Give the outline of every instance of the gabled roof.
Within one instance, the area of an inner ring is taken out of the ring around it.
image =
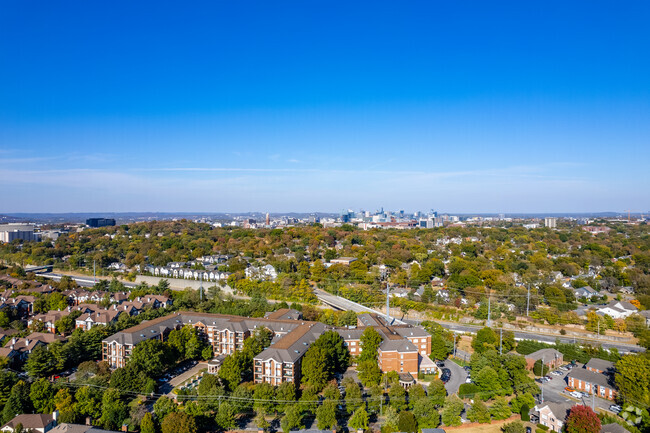
[[[609,379],[606,375],[602,373],[598,373],[581,368],[573,368],[566,377],[572,378],[607,388],[614,389],[614,386],[609,383]]]
[[[529,359],[538,360],[544,359],[544,361],[550,361],[554,359],[563,357],[562,353],[555,349],[549,348],[544,348],[525,356],[525,358]]]
[[[605,372],[611,369],[612,371],[615,367],[615,364],[612,362],[597,358],[591,358],[585,366],[585,368],[593,368]]]
[[[53,422],[53,418],[52,414],[22,414],[15,417],[6,424],[2,426],[2,428],[7,427],[15,428],[18,424],[22,424],[23,428],[28,429],[36,429],[38,428],[43,429],[48,425]]]

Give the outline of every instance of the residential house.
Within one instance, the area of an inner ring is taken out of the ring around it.
[[[47,313],[37,314],[28,319],[28,326],[32,326],[36,322],[42,322],[44,330],[51,333],[57,333],[55,323],[62,318],[70,314],[70,309],[60,310],[54,310]]]
[[[583,297],[589,299],[593,296],[599,296],[599,292],[589,286],[586,286],[572,290],[576,299],[583,298]]]
[[[621,301],[613,300],[608,304],[604,307],[598,309],[597,313],[601,315],[608,315],[614,319],[625,318],[633,314],[638,312],[638,308],[629,302],[627,301]]]
[[[83,314],[76,319],[75,324],[75,328],[79,328],[85,330],[89,330],[93,327],[99,325],[106,326],[116,321],[121,312],[114,309],[105,309],[101,310],[98,310],[95,312]]]
[[[339,258],[331,259],[330,262],[332,264],[336,264],[349,265],[358,259],[351,257],[341,257]]]
[[[55,341],[59,341],[63,342],[67,339],[56,334],[35,332],[24,338],[13,337],[8,341],[5,344],[4,348],[9,350],[3,355],[20,361],[24,361],[37,345],[47,345]],[[12,350],[16,352],[13,356],[9,356]]]
[[[564,424],[572,405],[564,403],[558,403],[549,402],[545,403],[542,403],[535,406],[534,411],[539,420],[539,424],[543,425],[549,428],[550,431],[561,432]]]
[[[58,413],[56,411],[52,414],[25,414],[17,415],[7,423],[0,427],[0,431],[13,433],[19,425],[22,425],[23,431],[30,431],[36,433],[46,433],[51,431],[57,424]]]
[[[629,433],[631,432],[619,424],[615,423],[609,423],[611,424],[606,424],[601,426],[601,433]]]

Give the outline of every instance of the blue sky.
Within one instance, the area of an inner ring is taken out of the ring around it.
[[[343,208],[427,210],[454,212],[515,212],[648,211],[650,194],[650,42],[648,2],[327,2],[104,2],[7,2],[0,13],[0,190],[5,197],[0,212],[145,211],[337,211]]]

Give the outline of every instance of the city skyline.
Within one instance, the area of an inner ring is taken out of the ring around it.
[[[19,3],[8,5],[0,19],[0,62],[13,66],[0,70],[0,189],[10,196],[0,212],[247,212],[338,212],[349,207],[416,210],[447,209],[456,213],[510,213],[645,212],[650,196],[650,178],[646,168],[650,155],[650,60],[645,56],[650,40],[645,28],[650,6],[640,1],[615,6],[604,2],[550,3],[544,8],[512,3],[455,5],[360,3],[339,8],[331,4],[202,4],[182,10],[165,3],[115,4],[109,8],[83,3],[54,5],[43,2],[35,9]]]

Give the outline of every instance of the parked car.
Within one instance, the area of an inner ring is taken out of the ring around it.
[[[565,391],[569,392],[573,392],[576,390],[573,388],[568,386],[564,388]]]
[[[580,399],[583,396],[581,392],[577,391],[574,391],[569,393],[572,397]]]
[[[623,409],[618,405],[611,405],[609,408],[610,411],[616,413],[614,414],[618,414]]]

